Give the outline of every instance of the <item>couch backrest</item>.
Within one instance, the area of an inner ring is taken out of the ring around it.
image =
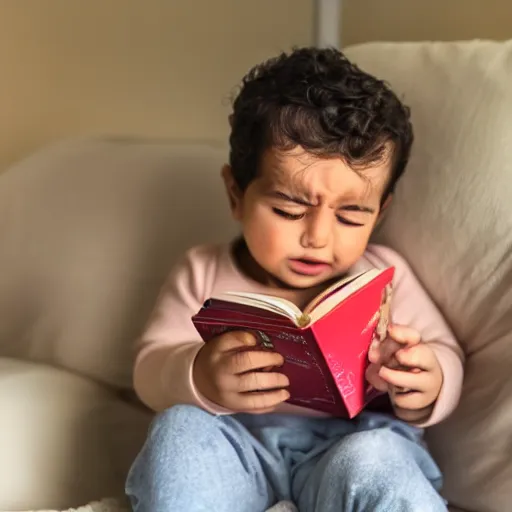
[[[220,178],[221,165],[226,161],[226,151],[206,145],[180,145],[139,140],[91,140],[68,141],[39,152],[0,175],[0,355],[25,358],[57,365],[119,387],[131,387],[132,343],[143,327],[164,278],[176,257],[191,245],[210,240],[229,239],[234,233]]]
[[[445,494],[451,502],[467,510],[500,512],[512,508],[512,382],[509,372],[512,367],[512,41],[504,43],[476,41],[461,43],[367,44],[348,49],[346,54],[364,69],[387,80],[411,107],[416,134],[416,142],[411,163],[397,191],[394,203],[376,239],[402,252],[448,319],[467,355],[464,389],[460,407],[448,421],[429,431],[429,442],[446,476]]]

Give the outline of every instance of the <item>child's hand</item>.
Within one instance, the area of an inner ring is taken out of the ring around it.
[[[377,389],[388,392],[394,407],[395,413],[400,419],[410,422],[418,422],[428,418],[439,395],[443,381],[442,371],[438,361],[431,347],[421,341],[420,334],[413,329],[402,326],[391,326],[388,330],[388,338],[381,343],[374,344],[370,349],[369,356],[370,364],[367,371],[367,380]]]
[[[290,395],[285,388],[289,385],[289,380],[285,375],[274,371],[261,371],[270,368],[282,366],[284,360],[281,354],[267,350],[256,349],[257,341],[253,334],[240,331],[232,331],[223,334],[205,343],[197,355],[193,369],[193,378],[198,391],[209,400],[235,412],[260,413],[272,412],[279,404],[288,399]]]

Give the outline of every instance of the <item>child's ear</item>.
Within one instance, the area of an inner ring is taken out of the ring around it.
[[[225,164],[222,169],[221,173],[225,186],[232,214],[235,220],[241,220],[242,214],[242,202],[243,194],[240,190],[233,176],[232,169],[228,164]]]

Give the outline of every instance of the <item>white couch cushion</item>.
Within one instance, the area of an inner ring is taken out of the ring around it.
[[[120,387],[130,387],[134,340],[148,317],[160,287],[175,258],[193,244],[230,237],[233,231],[220,177],[221,166],[225,161],[226,151],[204,145],[178,145],[139,140],[93,140],[65,142],[40,152],[14,166],[0,176],[0,355],[24,358],[54,364]]]
[[[377,238],[403,254],[447,317],[467,355],[466,375],[462,400],[456,413],[445,423],[431,430],[428,441],[445,474],[445,494],[450,502],[470,511],[502,512],[510,509],[512,501],[512,381],[510,374],[512,359],[512,41],[503,43],[475,41],[462,43],[367,44],[347,49],[347,55],[364,69],[386,79],[411,107],[416,134],[416,142],[410,166],[397,191],[393,206]]]
[[[0,448],[2,471],[0,481],[0,510],[20,510],[77,506],[105,496],[122,496],[126,472],[143,441],[150,418],[146,412],[126,405],[104,387],[88,380],[51,367],[4,358],[0,358],[0,409],[2,416],[0,423]]]

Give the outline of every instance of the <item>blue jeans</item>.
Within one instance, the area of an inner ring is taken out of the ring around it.
[[[130,470],[126,487],[134,512],[262,512],[280,500],[294,501],[301,512],[446,512],[446,504],[438,493],[441,483],[440,471],[422,444],[422,431],[388,416],[375,413],[363,413],[355,420],[312,418],[278,414],[254,415],[214,416],[196,407],[183,405],[174,407],[156,416],[145,444]]]

